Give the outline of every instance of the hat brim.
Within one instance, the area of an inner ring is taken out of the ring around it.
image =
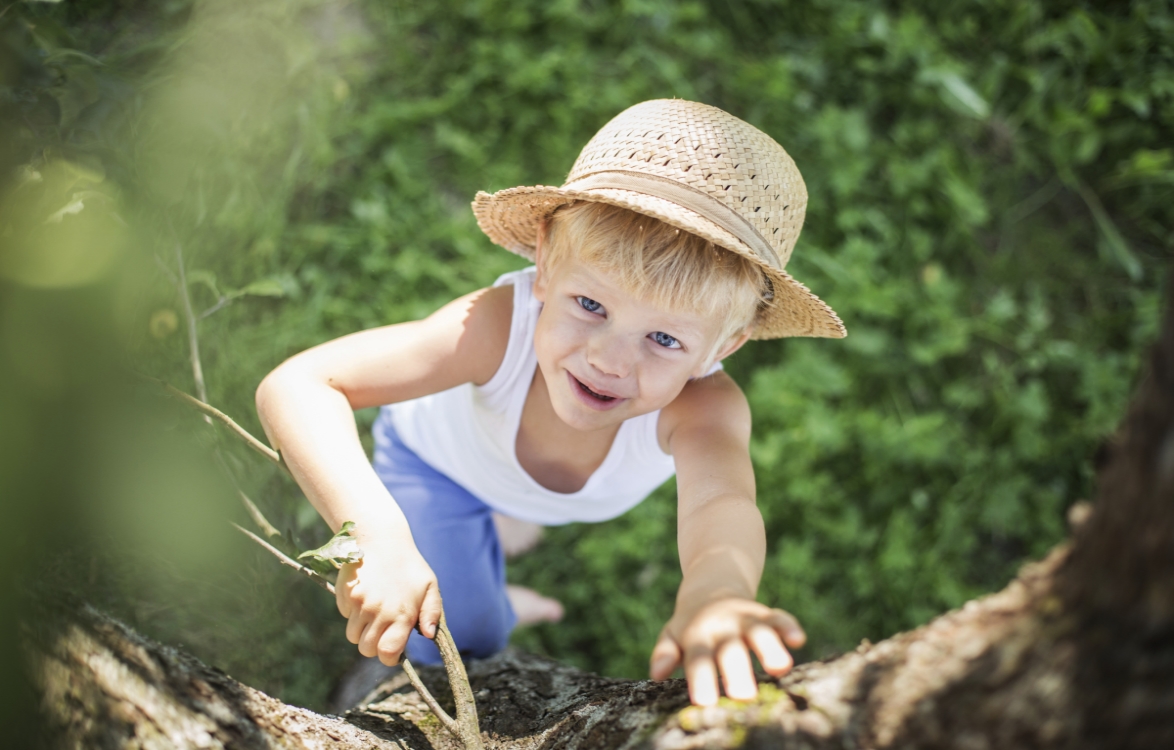
[[[637,212],[698,236],[758,264],[773,284],[773,298],[765,303],[757,318],[752,338],[805,337],[843,338],[847,335],[843,323],[830,307],[782,269],[773,267],[757,256],[750,247],[726,230],[697,213],[663,198],[621,189],[602,188],[581,190],[539,185],[506,189],[492,194],[478,192],[472,205],[478,225],[494,243],[533,261],[539,224],[560,206],[579,200],[601,202]]]

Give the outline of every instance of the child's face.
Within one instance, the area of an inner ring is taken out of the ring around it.
[[[566,258],[545,273],[540,263],[534,294],[544,305],[536,326],[534,346],[554,411],[565,423],[580,430],[593,430],[614,426],[624,420],[665,407],[675,399],[690,378],[702,376],[716,358],[724,357],[743,343],[743,336],[718,347],[723,321],[682,310],[667,310],[620,289],[605,272],[573,258]]]

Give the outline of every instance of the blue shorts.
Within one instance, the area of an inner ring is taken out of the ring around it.
[[[484,658],[504,649],[517,620],[506,595],[505,560],[492,517],[492,509],[455,482],[429,465],[402,443],[384,410],[373,426],[375,445],[373,464],[376,472],[407,518],[416,546],[437,576],[447,624],[462,655],[474,658]],[[442,661],[435,643],[414,631],[410,635],[406,651],[409,659],[422,664],[438,664]]]

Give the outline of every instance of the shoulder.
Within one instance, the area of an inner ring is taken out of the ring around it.
[[[514,301],[514,291],[512,286],[504,285],[481,289],[454,300],[438,310],[428,318],[429,323],[448,332],[453,343],[453,355],[475,364],[474,372],[470,373],[472,382],[481,385],[493,377],[503,360],[509,341]]]
[[[674,453],[682,441],[693,442],[734,441],[748,445],[751,428],[751,415],[747,399],[738,384],[722,370],[711,375],[690,381],[674,401],[662,409],[656,436],[663,451]]]
[[[502,285],[479,290],[469,295],[469,315],[471,323],[479,328],[485,328],[485,332],[496,331],[508,337],[508,331],[513,312],[514,296],[514,287],[510,285]]]

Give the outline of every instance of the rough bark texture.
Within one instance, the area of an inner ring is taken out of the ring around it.
[[[655,683],[605,679],[514,651],[468,665],[486,748],[898,748],[1174,748],[1174,320],[1169,310],[1147,376],[1119,433],[1102,454],[1098,500],[1071,542],[1025,570],[1004,590],[940,617],[921,628],[825,662],[803,665],[779,682],[765,685],[758,703],[689,708],[682,681]],[[340,719],[286,706],[173,649],[154,643],[87,607],[37,617],[37,630],[25,630],[32,668],[54,744],[64,747],[143,748],[453,748],[458,746],[401,676],[390,681],[362,707]],[[422,678],[439,695],[448,695],[441,669],[422,670]]]

